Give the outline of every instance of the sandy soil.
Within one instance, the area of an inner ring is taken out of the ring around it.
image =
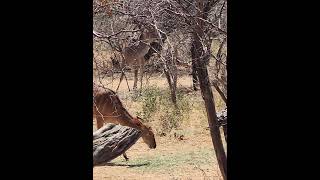
[[[127,163],[121,155],[107,165],[101,166],[97,166],[93,168],[93,180],[112,179],[197,179],[207,179],[218,180],[222,179],[218,166],[214,152],[213,147],[206,120],[198,117],[205,116],[205,111],[201,110],[193,110],[190,116],[191,120],[181,125],[181,134],[183,134],[183,140],[179,140],[173,136],[168,135],[163,137],[156,135],[157,147],[158,148],[150,150],[146,144],[141,139],[126,152],[130,160]],[[127,109],[133,114],[139,109],[139,106],[131,102],[129,98],[125,98],[128,94],[127,86],[125,81],[123,81],[120,87],[119,95]],[[161,88],[169,88],[164,77],[160,78],[158,74],[154,78],[150,78],[147,85],[155,85]],[[178,87],[182,88],[191,89],[192,86],[191,77],[186,76],[179,78]],[[119,80],[117,77],[113,82],[109,79],[102,82],[108,87],[115,90],[118,84]],[[133,82],[131,77],[128,84],[132,87]],[[201,100],[200,92],[194,94]],[[222,109],[222,107],[218,107],[218,111]],[[143,85],[146,85],[145,80]]]
[[[222,179],[218,167],[212,147],[212,143],[208,131],[196,137],[185,137],[185,140],[181,140],[165,137],[156,137],[157,143],[157,148],[150,150],[144,142],[140,140],[126,152],[130,159],[127,163],[121,155],[109,164],[110,165],[94,167],[93,171],[94,173],[93,180],[110,179],[167,179],[207,179],[218,180]]]

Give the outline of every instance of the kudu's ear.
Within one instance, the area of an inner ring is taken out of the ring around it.
[[[152,127],[150,126],[148,126],[148,128],[151,132],[152,131]]]

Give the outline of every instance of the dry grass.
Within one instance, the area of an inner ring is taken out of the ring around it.
[[[126,153],[130,159],[127,163],[122,156],[120,156],[114,160],[107,166],[100,166],[94,167],[94,180],[107,179],[209,179],[218,180],[222,179],[220,174],[212,147],[212,143],[208,132],[205,132],[196,138],[192,136],[186,136],[186,139],[181,141],[172,138],[164,137],[157,137],[157,149],[151,150],[140,140]]]
[[[156,132],[157,148],[153,150],[149,150],[147,146],[143,143],[141,139],[127,151],[129,162],[125,162],[122,156],[113,160],[109,166],[104,166],[94,167],[94,180],[109,179],[211,179],[218,180],[222,179],[218,167],[214,153],[210,135],[207,129],[208,125],[206,113],[200,91],[196,92],[191,91],[192,83],[190,76],[183,76],[178,78],[178,88],[183,91],[184,100],[188,101],[190,108],[188,111],[182,111],[186,114],[180,120],[179,126],[173,129],[164,137],[159,137],[163,131],[161,117],[166,114],[162,111],[166,108],[167,104],[157,104],[157,110],[152,113],[148,122]],[[136,115],[143,109],[144,103],[141,98],[133,99],[133,94],[128,92],[127,86],[124,80],[121,85],[118,93],[124,105],[132,115]],[[168,87],[166,79],[158,74],[154,74],[148,81],[144,81],[143,87],[155,87],[161,92],[167,91]],[[114,81],[110,77],[104,79],[103,82],[108,88],[115,90],[120,79],[117,76]],[[214,92],[217,112],[224,108],[224,104],[217,92]],[[129,78],[129,84],[131,88],[133,84],[133,78]],[[181,137],[183,136],[182,140],[178,140],[174,135]],[[127,77],[133,77],[131,74]]]
[[[190,67],[178,67],[178,89],[184,96],[179,101],[186,101],[189,107],[185,110],[182,110],[183,116],[177,118],[177,114],[171,110],[172,106],[165,100],[156,100],[154,110],[149,114],[145,120],[156,132],[157,149],[151,150],[146,146],[141,139],[126,152],[130,159],[129,162],[125,162],[122,156],[115,159],[107,166],[102,166],[94,167],[94,180],[111,179],[195,179],[209,179],[218,180],[222,179],[216,160],[208,127],[207,116],[200,90],[196,92],[192,91],[192,81],[189,75],[190,71]],[[128,91],[127,85],[124,79],[119,89],[118,94],[127,110],[133,115],[142,115],[143,110],[146,106],[147,101],[143,101],[143,98],[150,98],[150,94],[149,97],[132,98],[136,95]],[[168,85],[164,74],[155,73],[150,76],[149,74],[144,77],[143,87],[154,87],[163,94],[160,96],[166,96],[164,93],[168,91]],[[93,64],[102,67],[102,61],[110,60],[110,51],[99,45],[101,44],[95,44],[104,50],[94,51],[95,61]],[[120,74],[114,74],[114,78],[108,77],[100,80],[96,77],[97,73],[95,70],[94,75],[94,81],[97,82],[101,81],[106,87],[115,90],[118,86]],[[217,111],[223,110],[225,106],[218,93],[214,90],[214,97]],[[164,129],[164,121],[170,119],[173,121],[178,121],[177,125],[171,129]],[[133,73],[126,73],[130,89],[133,85]],[[212,45],[212,51],[215,55],[219,49],[218,43],[214,41]],[[159,136],[165,131],[167,136]],[[110,68],[112,63],[105,62]],[[226,45],[222,50],[226,53]],[[181,141],[175,137],[183,137]],[[95,121],[93,128],[95,132]]]

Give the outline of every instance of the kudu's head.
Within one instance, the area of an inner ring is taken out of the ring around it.
[[[158,34],[156,31],[145,28],[143,28],[142,31],[142,33],[140,37],[140,40],[144,42],[149,44],[153,42],[158,40],[159,39]]]
[[[156,147],[156,142],[154,134],[151,127],[143,124],[141,122],[139,119],[142,119],[139,117],[135,117],[137,118],[133,118],[133,121],[135,125],[137,125],[142,132],[142,136],[141,136],[144,142],[148,145],[150,149],[155,149]]]

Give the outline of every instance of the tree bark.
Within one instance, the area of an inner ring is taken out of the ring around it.
[[[174,53],[172,61],[173,61],[172,64],[172,70],[173,68],[172,72],[173,86],[172,92],[173,91],[172,93],[171,93],[173,97],[175,100],[174,105],[175,103],[176,108],[177,106],[176,94],[177,88],[177,82],[178,72],[177,65],[178,51],[177,46],[174,51]]]
[[[225,139],[226,143],[227,141],[227,109],[224,110],[217,114],[218,121],[220,126],[224,127],[223,128]]]
[[[174,87],[174,83],[172,79],[171,78],[171,74],[173,74],[168,71],[164,70],[165,75],[170,89],[171,99],[174,105],[177,107],[176,92],[176,88]]]
[[[169,87],[172,101],[175,106],[176,108],[177,106],[176,92],[177,86],[177,74],[176,59],[173,59],[173,61],[169,60],[171,59],[166,58],[166,59],[164,62],[164,71]],[[154,42],[149,45],[151,46],[148,52],[144,57],[147,62],[153,54],[156,53],[160,54],[161,51],[163,47],[163,43],[167,40],[167,35],[161,32],[158,32],[161,39],[161,41],[159,42]]]
[[[202,96],[204,100],[208,118],[208,122],[215,152],[218,162],[220,170],[224,179],[225,180],[227,180],[227,158],[224,150],[222,141],[219,128],[219,122],[218,124],[216,113],[214,100],[211,87],[210,85],[208,73],[207,68],[204,62],[201,57],[202,56],[196,56],[199,58],[195,60],[196,64],[196,69],[200,85]],[[201,42],[196,40],[194,42],[196,46],[201,47]]]
[[[206,54],[212,52],[205,52],[205,46],[209,48],[211,44],[203,44],[205,38],[205,34],[203,21],[197,20],[193,32],[193,40],[192,45],[194,46],[195,54],[194,61],[198,78],[203,99],[204,99],[208,119],[208,123],[210,128],[210,132],[215,152],[218,162],[218,164],[224,180],[227,180],[227,158],[224,149],[222,141],[216,112],[214,99],[211,87],[207,68],[206,63]],[[205,6],[204,0],[198,0],[197,3],[198,8],[204,13],[198,13],[198,17],[205,19],[208,17],[204,14],[214,5],[213,1],[207,1]]]
[[[217,91],[221,97],[222,99],[225,103],[226,105],[227,103],[227,99],[225,95],[222,90],[221,90],[216,82],[212,81],[211,83]]]
[[[98,130],[93,133],[93,166],[105,163],[110,161],[114,159],[125,152],[126,151],[141,137],[141,131],[138,130],[133,128],[109,123],[108,124],[104,126]]]
[[[191,50],[190,48],[191,53],[192,63],[192,73],[193,87],[194,91],[195,91],[199,90],[197,88],[198,78],[196,70],[195,59],[195,51],[196,51],[194,46],[195,45],[191,44]]]

